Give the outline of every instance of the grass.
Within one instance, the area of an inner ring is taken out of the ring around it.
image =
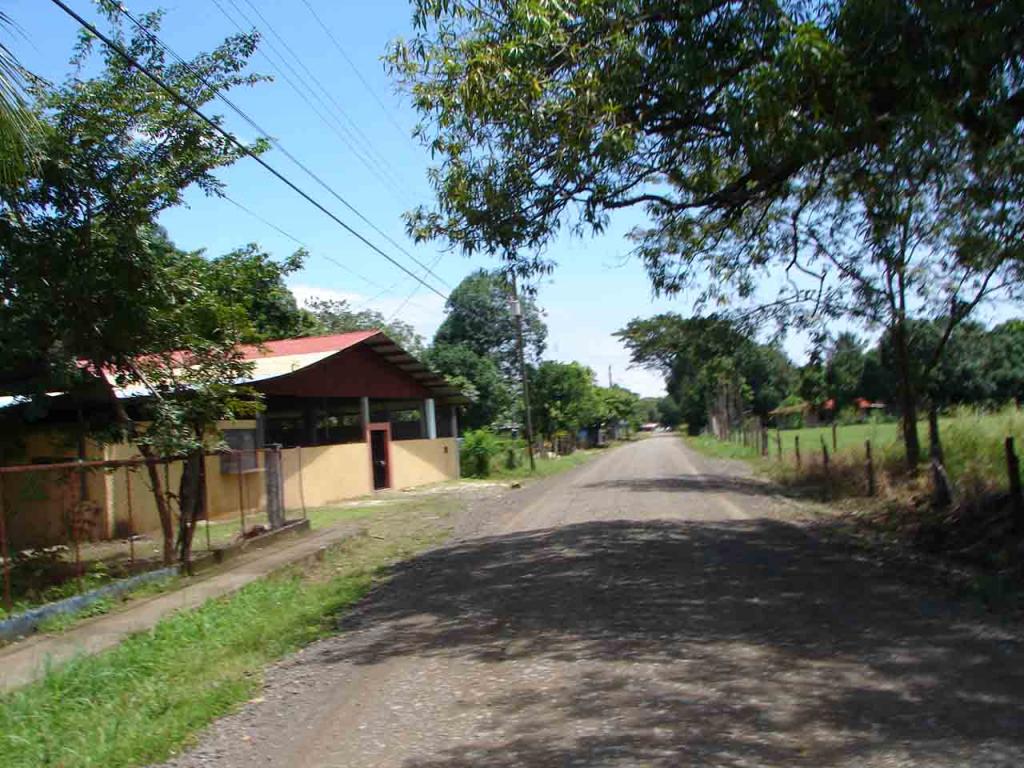
[[[986,411],[975,408],[959,408],[940,418],[940,434],[945,456],[945,465],[950,478],[971,490],[1006,486],[1005,441],[1006,436],[1014,436],[1020,453],[1024,453],[1024,412],[1013,405],[996,411]],[[837,450],[833,452],[831,426],[769,432],[769,459],[775,461],[778,449],[777,437],[781,439],[783,457],[790,462],[794,459],[796,441],[798,437],[803,465],[821,463],[821,447],[823,439],[831,455],[842,461],[861,462],[865,456],[865,441],[871,440],[874,455],[880,466],[898,467],[903,457],[903,447],[897,422],[842,425],[836,431]],[[760,448],[722,441],[706,435],[687,438],[689,444],[706,454],[720,457],[760,461]],[[928,432],[927,421],[919,422],[919,434],[923,447],[927,450]]]
[[[60,634],[74,628],[84,620],[109,613],[127,603],[177,589],[181,584],[181,576],[145,584],[114,598],[104,598],[81,610],[73,613],[57,615],[43,621],[38,628],[39,633]],[[320,529],[344,522],[366,519],[383,507],[390,508],[409,502],[405,500],[395,500],[376,505],[340,506],[325,506],[308,509],[308,515],[312,529]],[[213,546],[221,545],[234,541],[238,533],[235,523],[228,525],[214,521],[210,539]],[[195,552],[201,555],[205,548],[205,532],[198,531],[196,544],[203,546]],[[14,607],[13,615],[34,606],[18,602]],[[68,583],[68,596],[80,593],[73,581]],[[87,589],[110,582],[105,581],[87,584]],[[0,608],[0,620],[7,615]],[[260,523],[258,518],[254,524]]]
[[[503,457],[499,456],[492,463],[490,474],[486,477],[466,477],[466,481],[483,480],[519,480],[533,478],[543,478],[559,474],[581,465],[587,462],[607,449],[588,449],[576,451],[569,455],[549,457],[539,455],[535,457],[536,470],[531,471],[528,460],[524,453],[521,457],[517,457],[517,466],[509,467]]]
[[[150,632],[133,636],[115,649],[93,657],[82,657],[59,669],[49,671],[44,680],[0,697],[0,764],[7,768],[25,768],[43,766],[125,768],[163,760],[188,742],[197,731],[253,696],[260,686],[262,669],[269,663],[333,631],[338,614],[365,595],[386,566],[435,542],[443,535],[443,509],[433,516],[423,514],[429,504],[409,504],[377,518],[369,531],[333,551],[323,562],[303,569],[294,568],[248,586],[233,595],[163,620]]]

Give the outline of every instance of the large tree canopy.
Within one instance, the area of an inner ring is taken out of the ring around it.
[[[672,312],[645,319],[634,319],[615,334],[629,350],[632,363],[661,372],[666,377],[666,388],[680,410],[679,417],[693,433],[699,431],[707,424],[709,412],[724,382],[735,383],[742,391],[745,403],[754,413],[763,417],[783,399],[793,386],[795,378],[794,368],[784,353],[774,345],[758,343],[749,328],[720,316],[684,318]]]
[[[442,237],[469,253],[483,251],[515,262],[521,271],[547,268],[540,255],[562,228],[599,233],[614,210],[642,205],[651,222],[632,234],[657,291],[675,292],[697,286],[703,299],[765,303],[780,320],[808,325],[844,315],[893,332],[908,462],[917,462],[916,403],[905,325],[917,315],[948,320],[928,371],[936,369],[954,327],[995,293],[1019,298],[1024,224],[1024,153],[1019,138],[1024,110],[1024,18],[1016,1],[959,3],[952,0],[795,0],[725,3],[714,0],[597,0],[568,4],[546,0],[415,0],[413,40],[395,42],[389,61],[425,118],[421,133],[442,161],[431,173],[438,204],[412,212],[409,227],[420,238]],[[778,296],[756,295],[768,275],[777,276]]]
[[[512,294],[509,282],[502,273],[477,270],[463,279],[450,294],[446,304],[446,317],[435,334],[434,345],[465,345],[478,355],[492,358],[507,378],[518,378],[519,364],[516,337],[517,322],[511,307]],[[524,351],[527,362],[537,363],[544,350],[547,330],[536,304],[530,297],[521,297],[524,332]]]
[[[247,407],[231,385],[248,368],[236,350],[248,327],[247,312],[210,287],[218,278],[216,264],[176,250],[156,224],[158,214],[181,203],[190,186],[217,195],[222,185],[214,173],[245,154],[184,108],[112,50],[95,50],[96,40],[83,31],[76,48],[73,76],[59,86],[36,82],[34,112],[40,128],[32,146],[39,156],[22,177],[0,180],[0,371],[18,381],[34,374],[33,388],[73,390],[83,371],[104,388],[122,437],[132,438],[146,457],[187,454],[193,471],[210,425]],[[117,6],[103,0],[98,5],[109,21],[111,35],[135,58],[200,108],[221,93],[262,79],[244,71],[257,42],[254,35],[238,35],[187,62],[168,63],[166,52],[151,33],[159,31],[160,13],[141,16],[142,30],[123,30]],[[173,514],[155,463],[146,466],[164,531],[165,559],[173,552]],[[149,428],[143,436],[113,386],[141,387],[150,397]],[[195,471],[183,472],[179,506],[185,560],[197,498]],[[266,147],[262,142],[250,148],[257,153]]]
[[[657,284],[677,288],[681,278],[671,266],[682,245],[707,257],[719,251],[722,236],[741,219],[762,214],[764,203],[797,196],[825,162],[885,143],[911,123],[923,123],[935,135],[959,129],[981,151],[1012,135],[1024,112],[1019,59],[1024,20],[1015,1],[977,3],[852,0],[725,3],[714,0],[592,0],[568,4],[549,0],[414,0],[414,39],[396,41],[388,59],[426,119],[421,132],[443,161],[432,177],[439,196],[436,210],[420,209],[411,221],[420,236],[445,236],[468,251],[482,250],[513,258],[520,248],[539,249],[549,242],[561,224],[600,230],[609,210],[645,205],[656,225],[641,240]],[[750,257],[766,255],[751,243]]]

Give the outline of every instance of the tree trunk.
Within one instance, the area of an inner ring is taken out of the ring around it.
[[[142,443],[137,443],[138,433],[134,420],[129,416],[123,404],[117,397],[114,388],[104,374],[99,376],[103,382],[117,421],[121,425],[129,439],[136,443],[140,453],[146,461],[147,472],[161,524],[163,540],[163,562],[166,567],[174,563],[175,555],[173,516],[159,471],[158,459],[150,447]]]
[[[902,430],[905,450],[907,468],[912,474],[917,471],[920,460],[920,444],[917,426],[917,398],[912,377],[909,351],[904,323],[898,321],[893,329],[894,335],[899,396],[900,400]]]
[[[183,468],[179,488],[179,520],[178,543],[179,559],[183,570],[191,576],[191,552],[196,520],[200,517],[202,511],[204,487],[203,478],[203,451],[200,449],[190,452],[183,462]]]
[[[933,402],[929,407],[928,415],[929,431],[929,452],[930,458],[944,464],[944,454],[941,443],[938,420],[938,408]]]

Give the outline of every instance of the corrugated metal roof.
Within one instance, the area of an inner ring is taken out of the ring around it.
[[[328,335],[275,340],[263,342],[257,345],[246,345],[240,348],[246,361],[286,356],[298,356],[317,353],[333,354],[349,348],[380,334],[379,330],[367,330]]]
[[[257,345],[247,345],[241,348],[244,359],[253,363],[253,373],[236,383],[242,384],[258,382],[289,375],[357,345],[363,343],[389,363],[397,367],[437,397],[452,403],[466,404],[470,402],[462,392],[378,330],[368,330],[329,335],[268,341]],[[148,390],[139,384],[116,389],[118,398],[127,399],[148,395]],[[0,409],[16,404],[20,398],[4,397],[0,399]],[[61,393],[47,393],[57,397]]]

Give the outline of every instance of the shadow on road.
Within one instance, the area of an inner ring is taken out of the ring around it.
[[[691,492],[724,492],[752,496],[777,496],[786,492],[785,488],[765,481],[721,474],[696,474],[681,476],[650,477],[608,480],[589,483],[581,487],[589,489],[625,490],[638,493]]]
[[[721,523],[605,522],[470,541],[429,553],[396,567],[392,579],[343,624],[353,634],[307,663],[373,664],[395,656],[463,658],[483,662],[511,662],[527,681],[480,691],[477,704],[487,711],[501,734],[430,760],[408,763],[421,768],[606,765],[887,765],[905,760],[923,765],[1020,765],[1024,754],[1024,644],[960,605],[928,597],[786,523],[759,520]]]

